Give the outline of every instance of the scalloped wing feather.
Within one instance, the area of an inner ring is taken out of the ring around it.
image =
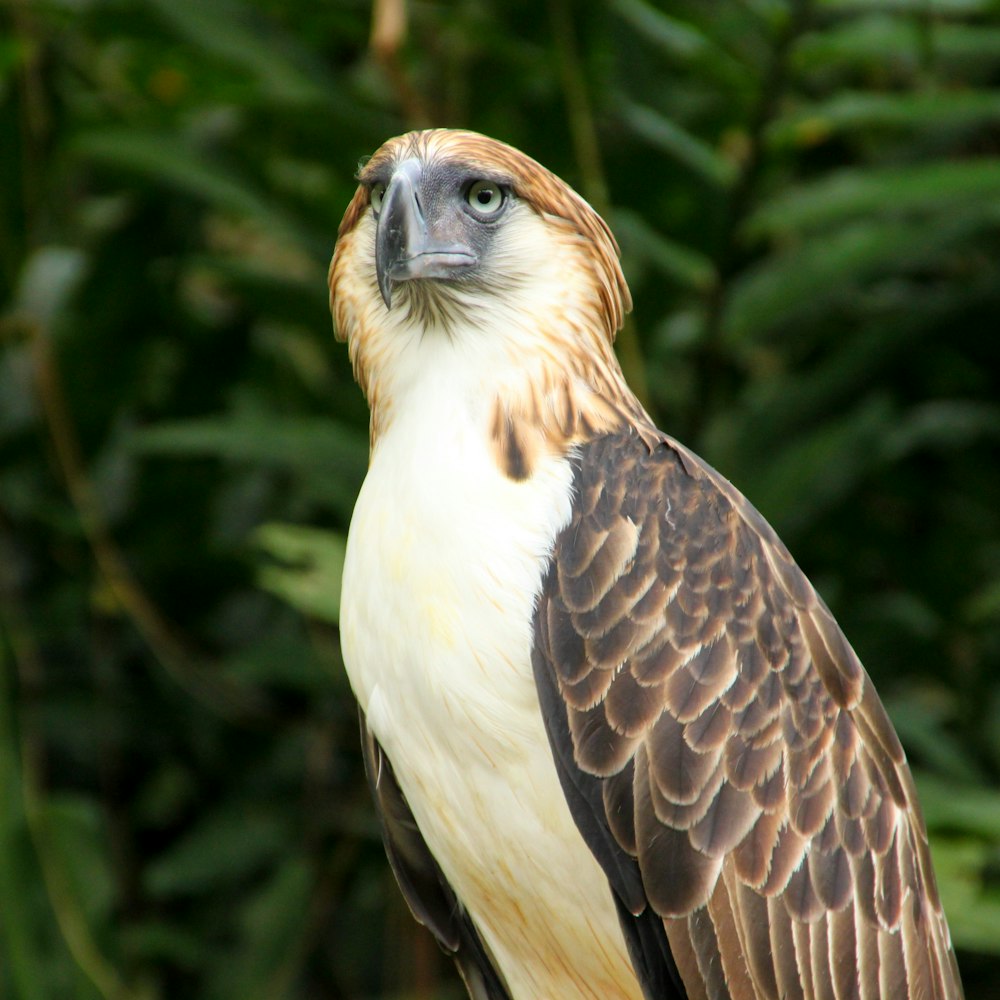
[[[668,437],[651,451],[632,429],[595,439],[579,448],[575,516],[558,538],[536,613],[536,672],[560,694],[542,704],[566,717],[546,720],[551,732],[569,730],[574,768],[600,782],[605,822],[621,851],[638,861],[645,898],[662,921],[678,971],[691,998],[847,1000],[882,997],[957,1000],[962,994],[912,781],[900,743],[866,673],[830,613],[767,523],[728,481]]]

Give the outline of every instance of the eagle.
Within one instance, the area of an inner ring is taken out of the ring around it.
[[[631,302],[612,231],[586,201],[542,165],[509,145],[470,131],[434,129],[391,138],[366,162],[340,228],[328,279],[333,320],[370,408],[370,463],[348,531],[340,620],[343,660],[359,705],[365,766],[391,868],[413,913],[454,960],[472,1000],[957,1000],[963,994],[914,785],[900,742],[865,670],[829,611],[768,523],[721,474],[655,425],[623,378],[612,344]]]

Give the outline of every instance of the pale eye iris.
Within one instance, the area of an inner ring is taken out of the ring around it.
[[[497,183],[489,181],[477,181],[469,187],[466,197],[467,203],[478,213],[484,215],[494,214],[503,206],[504,197],[502,189]]]
[[[373,210],[376,214],[381,210],[383,198],[385,193],[386,187],[384,183],[378,183],[373,185],[370,191],[370,200]]]

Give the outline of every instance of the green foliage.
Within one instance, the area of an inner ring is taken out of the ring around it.
[[[269,524],[258,529],[255,537],[262,550],[279,561],[279,565],[265,565],[260,568],[258,581],[261,586],[287,601],[304,613],[335,624],[339,622],[341,584],[347,539],[331,532],[289,525]]]
[[[637,309],[620,342],[624,366],[662,425],[702,453],[761,507],[819,586],[881,689],[918,774],[941,884],[970,997],[986,995],[1000,974],[1000,805],[1000,462],[1000,17],[992,0],[839,0],[694,3],[463,0],[409,5],[410,37],[371,54],[368,3],[306,4],[243,0],[46,0],[3,9],[0,57],[0,997],[61,998],[458,996],[453,980],[392,887],[369,809],[336,632],[345,530],[366,463],[367,415],[343,348],[332,339],[324,274],[358,161],[389,136],[424,123],[471,126],[520,146],[567,179],[607,214],[619,238]]]

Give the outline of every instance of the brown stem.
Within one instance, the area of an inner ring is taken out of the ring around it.
[[[600,215],[607,219],[611,206],[595,121],[577,45],[570,0],[549,0],[549,13],[577,167],[580,173],[582,193]],[[633,318],[629,315],[617,336],[616,347],[622,369],[628,383],[645,408],[650,409],[650,398],[644,358]]]
[[[408,126],[414,129],[425,127],[431,124],[428,110],[421,96],[410,80],[402,61],[402,49],[406,39],[408,24],[408,14],[406,0],[374,0],[369,48],[375,60],[383,69],[395,94]]]

